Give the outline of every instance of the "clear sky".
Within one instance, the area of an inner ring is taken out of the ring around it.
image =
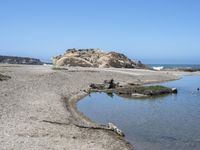
[[[35,57],[45,60],[49,60],[53,56],[61,54],[68,48],[98,48],[109,51],[114,50],[125,54],[134,59],[139,59],[146,63],[200,63],[200,0],[0,0],[0,55],[11,55]]]

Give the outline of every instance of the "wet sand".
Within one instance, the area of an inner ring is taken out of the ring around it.
[[[0,149],[36,149],[40,150],[47,149],[59,149],[57,150],[66,149],[75,150],[79,149],[84,150],[103,150],[101,149],[110,150],[118,149],[119,150],[133,149],[133,147],[122,138],[118,136],[115,132],[98,129],[81,128],[73,124],[74,116],[66,106],[71,99],[78,100],[74,96],[82,94],[89,88],[89,84],[94,83],[102,83],[104,80],[113,78],[116,82],[125,83],[152,83],[178,79],[180,75],[186,75],[191,73],[167,71],[154,71],[135,69],[116,69],[112,68],[108,69],[78,68],[68,68],[64,70],[53,70],[51,66],[14,65],[0,65],[0,73],[2,74],[11,76],[11,79],[4,81],[0,81]],[[84,117],[78,116],[80,120],[85,118]]]

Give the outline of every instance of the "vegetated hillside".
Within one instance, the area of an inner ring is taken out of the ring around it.
[[[26,57],[22,57],[10,56],[1,56],[0,54],[0,63],[13,64],[23,64],[38,65],[42,65],[43,63],[38,59]]]

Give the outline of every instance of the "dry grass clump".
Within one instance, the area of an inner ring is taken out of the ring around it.
[[[0,74],[0,81],[7,80],[11,78],[11,77],[6,75]]]

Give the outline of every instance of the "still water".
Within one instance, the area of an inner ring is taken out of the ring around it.
[[[200,76],[186,76],[181,79],[176,81],[167,82],[159,85],[164,85],[170,87],[175,87],[179,90],[177,95],[169,95],[156,98],[140,99],[128,99],[120,97],[116,95],[112,97],[107,96],[105,93],[94,93],[80,101],[77,104],[79,111],[83,112],[87,116],[94,121],[102,124],[106,124],[109,122],[111,122],[118,126],[125,134],[127,140],[138,150],[200,150],[200,91],[197,90],[198,86],[200,88]]]

